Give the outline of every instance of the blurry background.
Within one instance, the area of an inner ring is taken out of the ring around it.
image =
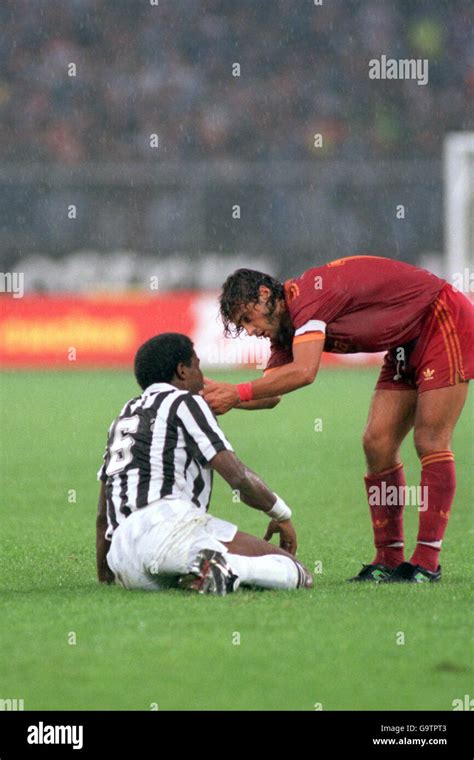
[[[108,427],[126,399],[138,393],[130,366],[139,343],[167,329],[190,334],[209,376],[236,383],[253,379],[265,364],[266,340],[223,341],[217,314],[217,294],[224,277],[238,265],[258,266],[284,279],[326,260],[367,252],[419,263],[450,277],[457,271],[446,262],[445,200],[452,201],[450,246],[462,265],[468,245],[474,250],[472,165],[459,139],[473,129],[474,73],[473,0],[322,0],[161,0],[153,7],[148,0],[0,0],[0,363],[9,370],[0,372],[0,491],[2,495],[0,570],[0,703],[23,701],[26,710],[196,709],[287,710],[451,710],[472,689],[472,502],[472,416],[463,415],[454,437],[459,483],[446,545],[448,573],[435,594],[392,594],[393,589],[349,589],[344,582],[372,552],[362,475],[365,468],[360,440],[378,368],[358,368],[368,356],[327,354],[325,361],[347,366],[321,372],[316,385],[287,395],[274,411],[255,414],[232,412],[218,419],[236,452],[296,509],[301,561],[317,572],[314,592],[301,595],[248,594],[228,601],[126,594],[96,585],[93,552],[99,468]],[[429,82],[369,80],[369,60],[385,56],[429,59]],[[265,531],[257,510],[241,510],[223,480],[216,477],[211,512],[258,536]],[[418,483],[419,464],[408,440],[403,454],[409,486]],[[417,512],[408,508],[405,519],[407,542],[415,541]],[[446,179],[443,158],[447,134],[456,136]],[[395,646],[395,632],[406,631],[407,646]],[[242,646],[232,646],[231,631],[242,632]],[[323,147],[314,147],[314,134],[322,134]],[[240,77],[231,76],[234,62],[241,65]],[[234,205],[240,205],[241,219],[231,217]]]
[[[0,269],[23,272],[25,292],[83,292],[150,288],[151,277],[159,292],[180,289],[214,290],[237,265],[262,268],[283,279],[325,261],[363,251],[402,259],[443,273],[443,145],[447,134],[474,128],[474,5],[471,0],[379,1],[333,0],[317,6],[310,0],[159,0],[159,5],[128,0],[8,0],[0,7],[0,144],[1,174]],[[425,87],[412,80],[373,80],[368,77],[369,60],[381,57],[429,59],[429,82]],[[322,135],[322,147],[315,147],[315,134]],[[240,218],[233,218],[233,206],[240,205]],[[233,76],[233,64],[240,64],[240,76]],[[158,147],[151,147],[151,136],[157,135]],[[396,212],[402,204],[404,219]]]

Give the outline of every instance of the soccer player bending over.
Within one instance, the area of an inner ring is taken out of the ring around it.
[[[314,382],[323,352],[344,353],[387,351],[373,397],[363,441],[367,465],[366,484],[376,549],[375,558],[352,581],[430,582],[441,579],[439,555],[455,492],[456,478],[451,436],[466,400],[469,379],[474,377],[473,307],[466,297],[443,280],[422,269],[383,257],[353,256],[307,270],[301,276],[283,283],[261,272],[240,268],[225,281],[219,307],[227,335],[242,332],[271,339],[271,355],[263,378],[238,385],[208,382],[203,395],[215,412],[221,414],[233,407],[250,408],[269,407],[269,397],[287,393]],[[429,495],[419,506],[419,527],[416,548],[409,562],[404,562],[403,510],[406,484],[400,456],[400,444],[413,427],[415,447],[421,462],[421,493]],[[391,498],[394,493],[400,494],[398,501]],[[383,499],[373,498],[378,492]]]
[[[102,582],[115,582],[129,589],[159,590],[170,587],[221,595],[235,591],[241,585],[278,589],[292,589],[312,586],[312,576],[296,558],[296,535],[290,519],[292,513],[283,500],[270,491],[260,478],[238,459],[199,391],[203,388],[203,376],[191,341],[186,335],[165,333],[149,340],[139,348],[135,358],[135,375],[143,394],[127,402],[109,429],[104,462],[97,476],[102,482],[98,506],[96,543],[98,579]],[[237,529],[235,525],[209,515],[207,511],[211,496],[213,469],[218,472],[248,505],[267,514],[272,519],[266,535],[280,534],[280,548]]]

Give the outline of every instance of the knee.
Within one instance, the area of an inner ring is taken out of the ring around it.
[[[451,446],[451,440],[450,431],[443,429],[439,429],[431,427],[420,426],[414,430],[414,444],[419,458],[429,453],[436,451],[449,450]]]
[[[384,457],[393,453],[397,450],[397,445],[386,431],[376,430],[367,427],[364,432],[362,442],[365,455],[369,460],[382,455]]]
[[[399,455],[399,442],[389,432],[367,428],[364,433],[363,438],[363,446],[369,473],[375,473],[384,471],[397,464]]]

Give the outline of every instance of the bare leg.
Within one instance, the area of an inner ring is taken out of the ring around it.
[[[404,439],[414,424],[418,392],[409,390],[400,391],[382,390],[376,390],[373,395],[363,439],[363,445],[369,474],[374,474],[386,471],[400,463],[400,447]]]
[[[246,556],[261,556],[269,554],[280,554],[288,557],[294,559],[292,555],[276,545],[247,533],[238,530],[231,542],[221,542],[228,548],[229,552]]]
[[[414,437],[415,447],[420,458],[425,455],[435,451],[450,449],[452,434],[461,413],[467,397],[468,383],[461,383],[456,385],[425,392],[419,395],[416,411]]]

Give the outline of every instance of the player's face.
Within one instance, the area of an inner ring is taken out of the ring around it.
[[[185,379],[186,389],[192,393],[196,394],[204,387],[204,380],[202,372],[200,368],[200,361],[198,356],[193,352],[191,363],[191,367],[185,367],[186,375]]]
[[[272,339],[276,338],[280,330],[281,314],[281,308],[278,302],[273,314],[270,314],[270,310],[267,303],[271,294],[269,289],[262,286],[260,290],[259,302],[246,304],[238,310],[233,321],[236,327],[243,327],[249,336],[264,337]]]

